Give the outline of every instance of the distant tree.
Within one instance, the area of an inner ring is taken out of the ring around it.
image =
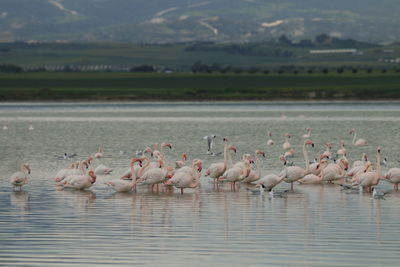
[[[307,72],[308,74],[312,74],[313,72],[313,70],[312,69],[308,69]]]
[[[264,70],[263,73],[267,75],[271,72],[268,70]]]
[[[382,73],[386,73],[387,71],[387,69],[382,69],[381,71]]]
[[[325,34],[321,34],[315,37],[315,43],[322,45],[320,44],[326,44],[330,42],[331,38],[329,35]]]
[[[326,74],[329,73],[329,70],[325,68],[322,70],[322,73]]]
[[[344,71],[344,69],[342,68],[338,68],[337,71],[338,74],[342,74]]]
[[[285,35],[281,35],[278,40],[279,43],[287,45],[292,45],[292,41]]]
[[[132,67],[130,70],[130,72],[156,72],[157,70],[154,66],[150,65],[139,65],[141,66]]]
[[[352,72],[353,74],[357,74],[358,70],[354,68],[353,67]]]
[[[18,73],[23,71],[24,70],[20,67],[16,65],[12,64],[0,64],[0,72],[11,72]]]

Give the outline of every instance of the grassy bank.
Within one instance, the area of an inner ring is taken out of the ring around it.
[[[149,74],[135,73],[37,73],[0,74],[0,101],[55,100],[190,100],[237,100],[308,99],[400,99],[400,73],[392,71],[384,73],[379,72],[365,73],[321,73],[277,74],[199,74],[183,73],[171,74],[153,73]]]

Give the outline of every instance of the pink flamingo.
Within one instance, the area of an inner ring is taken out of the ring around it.
[[[332,154],[331,150],[332,148],[332,143],[326,143],[325,146],[326,146],[326,150],[323,152],[322,157],[329,158],[327,159],[331,158]]]
[[[285,140],[282,146],[283,148],[283,149],[287,150],[291,148],[291,145],[288,140],[291,136],[290,134],[286,133],[284,136]]]
[[[88,174],[74,175],[73,176],[73,177],[67,181],[64,182],[63,185],[64,188],[71,188],[75,189],[80,190],[86,189],[92,186],[96,181],[96,176],[93,170],[89,171]]]
[[[346,156],[347,154],[347,150],[345,148],[345,143],[342,139],[340,142],[340,148],[337,152],[338,155]]]
[[[380,164],[381,160],[380,152],[381,154],[381,149],[379,146],[377,149],[377,154],[376,158],[377,166],[376,171],[368,171],[361,174],[360,175],[358,179],[359,179],[359,185],[364,191],[365,189],[369,192],[373,191],[372,190],[372,187],[377,185],[381,179],[385,179],[381,172],[381,168]]]
[[[354,164],[352,166],[353,168],[359,166],[364,166],[367,161],[368,163],[368,158],[366,154],[367,153],[363,153],[361,159],[362,160],[358,160],[352,163]]]
[[[105,175],[112,174],[110,173],[114,170],[113,169],[108,167],[103,164],[99,164],[101,165],[98,165],[94,171],[96,175]]]
[[[94,155],[95,158],[102,158],[103,156],[104,151],[102,147],[100,146],[97,151]]]
[[[187,188],[195,188],[199,186],[202,167],[202,161],[198,159],[194,159],[196,160],[193,160],[191,170],[187,169],[183,170],[181,169],[172,176],[173,177],[166,182],[165,181],[165,185],[173,185],[177,188],[181,188],[181,194],[183,194],[184,189]]]
[[[129,181],[122,179],[113,179],[105,183],[107,185],[114,189],[117,192],[128,192],[134,189],[136,185],[136,175],[134,169],[134,163],[137,162],[141,162],[141,159],[139,158],[133,158],[130,165],[131,167],[131,173],[133,174],[131,178],[132,178],[131,181]]]
[[[229,141],[227,137],[225,137],[223,138],[224,146],[224,161],[222,162],[216,163],[212,163],[206,171],[205,176],[209,176],[209,177],[214,179],[214,184],[216,184],[217,179],[225,172],[228,166],[228,141]]]
[[[283,170],[279,176],[284,176],[284,181],[288,183],[291,183],[291,190],[293,190],[293,182],[294,182],[302,178],[306,175],[310,173],[309,166],[309,161],[308,156],[307,145],[312,145],[310,146],[314,147],[314,143],[310,140],[306,139],[303,144],[303,154],[305,161],[305,169],[302,168],[298,166],[292,166],[286,167],[284,171]]]
[[[295,150],[292,148],[290,148],[289,151],[286,151],[283,156],[286,158],[290,157],[294,157],[295,153]]]
[[[322,183],[322,177],[320,176],[319,175],[322,170],[328,165],[328,161],[325,159],[323,159],[316,165],[314,173],[312,170],[312,173],[308,174],[298,181],[301,184],[313,184]],[[311,164],[310,166],[310,171],[311,169]]]
[[[235,167],[233,167],[227,170],[223,175],[218,178],[220,180],[226,180],[231,182],[231,189],[235,190],[235,183],[246,178],[249,176],[251,169],[250,161],[246,160],[245,159],[243,168]]]
[[[267,134],[269,139],[267,141],[267,145],[270,146],[274,145],[274,141],[272,139],[272,135],[271,131],[268,131]]]
[[[352,182],[353,184],[357,184],[361,181],[359,181],[359,177],[361,174],[372,170],[372,165],[370,161],[366,161],[363,165],[356,166],[351,168],[346,174],[346,176],[351,177],[352,177]]]
[[[182,153],[181,156],[181,160],[175,162],[176,168],[178,169],[184,167],[187,159],[187,155],[186,153]]]
[[[149,185],[151,185],[152,192],[154,190],[154,186],[164,182],[167,178],[171,178],[172,176],[172,171],[174,170],[165,167],[165,164],[163,160],[158,160],[159,168],[154,168],[154,167],[147,170],[137,181],[138,184]],[[158,191],[158,186],[157,189]]]
[[[265,189],[266,187],[268,191],[272,190],[273,188],[281,182],[282,182],[286,175],[281,175],[281,176],[274,174],[269,174],[259,179],[256,186],[264,185]],[[285,168],[284,171],[286,171],[286,169],[287,159],[282,156],[281,155],[280,159],[284,164]]]
[[[356,140],[357,134],[356,130],[354,128],[350,130],[350,134],[353,134],[353,138],[352,143],[354,146],[364,146],[368,145],[368,142],[366,140],[359,138],[361,139]]]
[[[260,179],[261,177],[261,162],[259,157],[260,155],[264,157],[265,159],[265,152],[264,152],[260,150],[256,150],[255,153],[256,161],[257,171],[253,170],[251,170],[249,176],[240,181],[243,183],[251,183],[256,181]]]
[[[19,191],[23,190],[22,189],[22,186],[26,184],[28,181],[29,173],[30,175],[31,171],[30,167],[27,163],[23,163],[20,167],[20,171],[13,173],[10,178],[10,182],[13,186],[13,191],[15,191],[15,188],[19,186]]]
[[[394,187],[394,190],[398,191],[398,187],[400,182],[400,168],[392,168],[385,174],[384,178],[388,181],[392,183]]]
[[[332,182],[332,181],[341,179],[345,177],[347,169],[349,164],[347,159],[344,157],[340,159],[338,163],[331,163],[326,166],[321,172],[319,176],[324,181]]]

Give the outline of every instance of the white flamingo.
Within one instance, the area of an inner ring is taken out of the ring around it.
[[[345,147],[345,143],[342,139],[340,142],[340,147],[337,151],[337,154],[340,155],[345,156],[347,155],[347,151]]]
[[[377,185],[381,179],[384,179],[384,176],[382,175],[380,163],[381,162],[381,158],[380,153],[381,153],[381,149],[379,146],[377,149],[377,153],[376,160],[377,166],[376,171],[368,171],[361,174],[360,175],[358,179],[359,179],[359,185],[364,191],[365,189],[369,192],[372,192],[372,187]]]
[[[310,165],[310,169],[311,173],[309,174],[308,174],[298,181],[301,184],[315,184],[322,183],[322,177],[320,176],[319,175],[324,168],[328,165],[328,161],[326,159],[322,159],[315,165],[314,169],[312,166],[313,164]]]
[[[263,177],[257,181],[257,186],[261,186],[262,185],[269,191],[271,190],[277,185],[281,182],[283,181],[283,180],[286,176],[281,172],[282,175],[270,174],[267,175]],[[282,156],[281,155],[280,159],[284,164],[285,167],[283,171],[287,171],[286,170],[287,159]]]
[[[368,163],[368,158],[366,153],[363,153],[361,159],[361,160],[354,161],[352,167],[353,168],[359,166],[364,166],[367,161]]]
[[[398,191],[398,187],[400,182],[400,168],[392,168],[385,174],[384,178],[388,181],[392,183],[394,187],[394,190]]]
[[[29,176],[31,172],[30,166],[26,163],[22,163],[20,167],[20,171],[18,171],[12,174],[10,178],[10,183],[11,183],[13,187],[13,191],[15,191],[15,188],[18,187],[20,192],[22,190],[22,186],[26,184],[28,181]]]
[[[286,167],[284,171],[281,172],[279,176],[284,176],[284,181],[291,184],[291,190],[293,190],[293,182],[294,182],[301,179],[302,178],[306,175],[310,173],[309,166],[309,161],[308,156],[307,145],[312,145],[310,146],[314,147],[314,143],[311,140],[307,139],[303,141],[303,154],[305,162],[305,169],[302,168],[298,166],[292,166]]]
[[[364,139],[361,138],[356,140],[357,136],[357,133],[355,129],[354,128],[350,130],[350,134],[353,134],[353,138],[352,143],[354,146],[364,146],[368,145],[368,142]]]
[[[195,188],[199,186],[202,167],[202,161],[198,159],[194,159],[196,160],[193,160],[191,169],[189,171],[188,169],[177,172],[172,176],[173,177],[166,182],[165,181],[165,185],[172,185],[176,187],[181,189],[181,194],[183,194],[184,189],[187,188]]]
[[[70,165],[69,168],[65,168],[58,171],[55,176],[54,179],[55,182],[60,182],[66,178],[67,176],[77,174],[84,174],[84,172],[83,168],[88,167],[87,161],[85,160],[81,161],[79,161]]]
[[[114,169],[110,168],[103,164],[101,164],[97,166],[94,171],[96,175],[106,175],[111,174],[111,173],[113,170]]]
[[[217,179],[225,172],[228,166],[228,143],[229,141],[227,137],[225,137],[223,138],[224,146],[224,161],[222,162],[216,163],[212,163],[206,171],[205,176],[209,176],[210,178],[214,179],[214,184],[215,184]]]
[[[326,166],[321,172],[320,176],[323,181],[333,182],[334,180],[338,180],[344,178],[349,165],[348,160],[344,157],[340,159],[338,163],[331,163]]]
[[[147,185],[151,185],[152,191],[153,191],[155,185],[157,185],[166,181],[166,179],[167,179],[172,177],[172,169],[168,169],[165,165],[165,164],[163,160],[158,160],[159,168],[155,168],[153,167],[148,170],[137,180],[137,184]],[[157,188],[158,190],[158,185]]]

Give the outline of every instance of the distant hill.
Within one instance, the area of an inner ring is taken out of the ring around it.
[[[399,22],[400,6],[398,0],[290,0],[164,0],[131,1],[127,0],[0,0],[0,42],[37,40],[44,41],[62,40],[75,41],[111,41],[144,43],[142,42],[159,43],[198,41],[233,42],[260,41],[278,37],[284,34],[294,40],[310,38],[323,33],[342,38],[349,38],[371,42],[393,41],[400,40],[400,31]]]

